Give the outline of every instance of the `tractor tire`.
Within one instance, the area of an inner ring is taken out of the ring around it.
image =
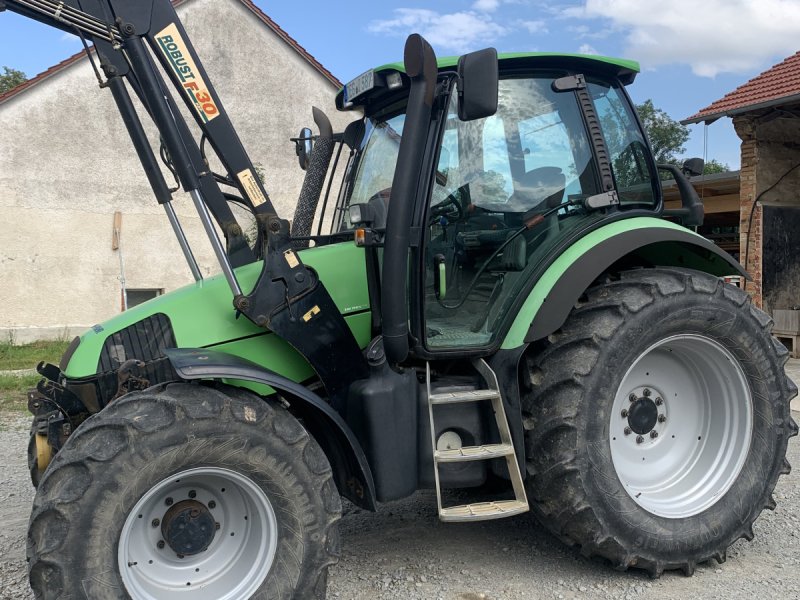
[[[522,402],[526,440],[527,486],[532,509],[543,525],[568,544],[579,546],[582,555],[606,558],[616,569],[641,568],[658,578],[664,570],[678,569],[691,576],[697,564],[713,559],[724,563],[727,548],[739,538],[753,539],[752,525],[764,508],[775,509],[772,492],[780,475],[791,471],[785,456],[788,439],[798,433],[788,404],[798,390],[783,370],[789,352],[771,336],[771,319],[753,306],[747,293],[707,274],[683,269],[653,268],[628,271],[598,283],[586,291],[561,329],[529,350]]]
[[[326,456],[297,420],[280,405],[240,389],[173,383],[126,395],[83,423],[56,455],[41,480],[30,517],[27,548],[30,583],[37,599],[253,599],[325,598],[327,567],[336,562],[339,552],[338,522],[342,506]]]

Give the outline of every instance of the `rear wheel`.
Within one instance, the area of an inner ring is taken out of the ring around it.
[[[567,542],[579,545],[584,555],[605,557],[618,568],[640,567],[657,576],[665,569],[681,569],[689,575],[697,563],[713,558],[723,562],[727,547],[741,537],[752,538],[752,524],[764,508],[776,506],[771,495],[779,475],[790,470],[784,457],[789,437],[798,433],[788,405],[798,390],[782,371],[789,353],[770,335],[771,321],[751,305],[747,294],[706,274],[680,269],[645,269],[623,273],[619,279],[606,281],[587,290],[564,326],[530,353],[528,392],[523,399],[531,506],[543,524]]]
[[[164,598],[219,599],[273,598],[324,598],[327,568],[338,556],[337,522],[342,508],[327,459],[314,440],[284,408],[234,388],[217,389],[185,384],[169,384],[120,399],[81,425],[56,456],[41,481],[33,507],[28,538],[31,584],[38,598],[66,598],[80,588],[88,597],[148,599]]]

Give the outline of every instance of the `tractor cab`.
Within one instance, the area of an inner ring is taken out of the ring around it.
[[[337,228],[342,231],[368,227],[379,246],[392,236],[392,203],[412,202],[408,244],[414,266],[408,283],[411,333],[417,344],[412,350],[425,358],[455,352],[486,353],[496,349],[530,288],[559,250],[599,225],[634,214],[658,216],[663,206],[656,166],[624,85],[632,82],[639,67],[634,62],[596,57],[541,54],[500,54],[491,81],[481,83],[481,89],[494,88],[495,99],[492,113],[475,119],[464,113],[464,89],[475,85],[469,78],[486,78],[485,70],[456,70],[457,58],[439,59],[431,115],[418,151],[422,165],[413,198],[397,198],[392,186],[406,124],[410,81],[402,66],[395,64],[368,71],[343,87],[336,100],[340,109],[364,111],[364,132],[352,156],[339,200]]]

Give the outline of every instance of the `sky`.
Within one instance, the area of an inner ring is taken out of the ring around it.
[[[401,59],[405,37],[414,31],[426,37],[439,56],[459,54],[493,45],[500,52],[535,51],[597,54],[636,59],[643,70],[628,90],[636,104],[648,99],[678,121],[686,118],[800,49],[800,0],[465,0],[421,1],[407,0],[351,0],[342,3],[314,0],[296,2],[255,0],[256,4],[344,83],[371,67]],[[79,39],[7,11],[0,14],[0,65],[19,69],[31,77],[81,49]],[[684,157],[698,156],[721,161],[734,169],[739,168],[739,141],[728,118],[723,118],[709,126],[693,125]]]

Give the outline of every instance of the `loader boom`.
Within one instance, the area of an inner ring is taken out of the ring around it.
[[[259,326],[274,331],[302,353],[315,369],[333,399],[344,395],[350,382],[365,375],[365,364],[356,341],[315,272],[307,268],[292,247],[288,222],[278,215],[172,4],[167,0],[7,0],[5,7],[93,43],[106,80],[98,76],[102,87],[109,87],[158,202],[164,206],[195,279],[202,277],[171,204],[173,189],[169,188],[128,93],[128,85],[138,97],[160,133],[163,158],[185,192],[190,195],[233,296],[233,308]],[[222,176],[211,171],[201,143],[197,143],[153,60],[153,55],[186,106],[204,138],[208,140],[227,172]],[[251,249],[227,202],[231,195],[223,193],[220,183],[236,189],[235,200],[254,214],[258,227],[258,243]],[[243,290],[233,269],[258,258],[263,259],[262,273],[252,290]],[[308,332],[309,327],[325,334],[324,344]],[[212,218],[217,222],[226,240],[218,238]]]

